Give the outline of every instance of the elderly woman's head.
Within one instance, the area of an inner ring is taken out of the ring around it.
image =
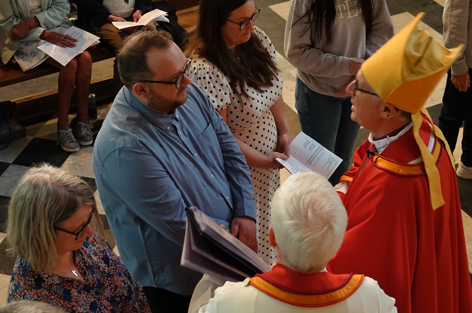
[[[339,197],[331,185],[323,176],[313,173],[300,173],[290,176],[280,188],[275,193],[271,206],[272,226],[269,232],[271,244],[277,244],[278,257],[277,262],[300,272],[311,273],[321,271],[340,247],[347,225],[347,216],[346,211]]]
[[[57,255],[63,253],[80,249],[85,239],[94,233],[91,223],[97,228],[99,234],[103,239],[103,229],[96,210],[96,204],[92,189],[82,179],[49,165],[43,165],[27,171],[18,184],[11,199],[8,211],[7,238],[13,254],[18,255],[26,259],[34,270],[49,270],[53,268],[57,260]]]

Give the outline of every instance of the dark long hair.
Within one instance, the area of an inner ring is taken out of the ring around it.
[[[332,41],[332,27],[334,23],[336,15],[335,0],[314,0],[311,5],[308,11],[298,20],[294,24],[298,22],[303,18],[307,16],[308,20],[304,30],[303,35],[310,29],[310,36],[311,42],[322,42],[324,36],[326,36],[326,43],[329,45]],[[370,36],[372,29],[373,18],[372,2],[371,0],[358,0],[357,5],[361,10],[366,29],[366,37]]]
[[[228,49],[222,35],[221,30],[231,12],[244,4],[248,0],[200,0],[200,17],[198,26],[193,32],[189,34],[190,39],[186,52],[188,57],[194,50],[202,57],[206,59],[216,66],[228,79],[231,88],[234,93],[240,97],[240,95],[248,96],[245,89],[245,85],[251,87],[257,90],[258,92],[262,92],[262,87],[273,86],[272,80],[277,74],[279,70],[267,51],[256,35],[252,34],[250,38],[247,42],[235,47],[235,53]],[[241,87],[237,91],[237,85]]]

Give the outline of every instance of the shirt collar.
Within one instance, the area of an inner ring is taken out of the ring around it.
[[[368,138],[369,142],[373,144],[375,147],[378,153],[380,154],[387,148],[389,144],[395,141],[407,132],[413,127],[413,123],[411,121],[410,123],[403,127],[396,130],[385,136],[378,139],[374,139],[372,135],[372,133],[370,133]]]
[[[127,103],[132,107],[142,114],[150,123],[160,128],[164,129],[168,129],[171,125],[173,120],[179,121],[180,117],[177,112],[178,108],[171,114],[165,114],[159,113],[142,104],[126,87],[123,87],[123,91],[124,97]]]

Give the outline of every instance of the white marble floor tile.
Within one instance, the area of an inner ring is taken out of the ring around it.
[[[75,175],[83,177],[94,178],[94,174],[92,168],[92,158],[93,146],[81,146],[79,151],[71,154],[64,163],[61,167],[65,171]]]
[[[27,137],[16,140],[11,142],[6,149],[0,151],[0,162],[11,163],[13,162],[24,149],[28,144],[31,141],[32,137],[27,136]]]
[[[11,197],[16,186],[21,178],[30,167],[23,166],[11,164],[0,177],[0,196]]]
[[[444,7],[445,5],[445,1],[447,0],[434,0],[434,1]]]
[[[399,31],[415,18],[415,16],[407,12],[402,13],[391,16],[395,32],[396,33]],[[422,22],[421,21],[418,25],[420,28],[425,30],[436,40],[442,43],[442,35],[426,24]]]
[[[287,2],[284,2],[269,6],[270,10],[271,9],[285,20],[287,20],[287,18],[289,7],[289,1],[285,1]]]
[[[463,129],[462,126],[459,130],[458,139],[456,143],[455,150],[453,151],[453,155],[456,163],[459,163],[462,152],[462,143],[463,133]],[[471,235],[472,237],[472,232]]]
[[[117,246],[116,245],[113,249],[113,250],[118,257],[120,257],[119,250]]]
[[[0,306],[6,304],[8,288],[10,280],[10,275],[8,275],[0,274]]]
[[[33,125],[30,127],[28,127],[28,135],[45,139],[53,140],[57,140],[57,118],[52,119],[46,122]],[[73,115],[69,115],[69,120],[70,120],[74,117]]]
[[[292,110],[296,112],[295,103],[295,86],[297,70],[285,57],[277,52],[277,57],[278,55],[279,61],[278,66],[282,73],[283,81],[284,79],[283,97],[284,101]]]

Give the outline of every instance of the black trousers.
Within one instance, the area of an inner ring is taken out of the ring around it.
[[[191,296],[182,295],[174,293],[165,289],[152,287],[143,287],[146,296],[151,309],[153,313],[171,312],[176,313],[187,313],[190,304]]]
[[[463,125],[462,153],[461,160],[465,166],[469,167],[472,166],[472,87],[469,87],[466,92],[459,92],[451,82],[451,73],[449,70],[445,91],[443,98],[443,105],[440,117],[439,118],[439,127],[442,131],[452,151],[454,150],[459,132],[459,128]],[[469,68],[469,74],[472,78],[472,68]]]

